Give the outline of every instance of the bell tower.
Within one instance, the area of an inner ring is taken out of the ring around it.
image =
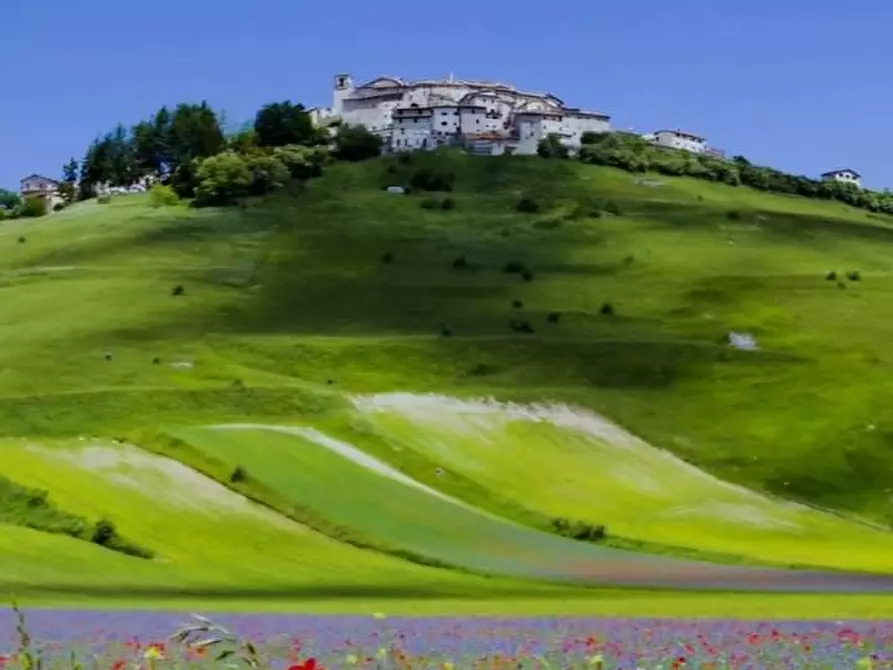
[[[335,115],[341,117],[343,109],[343,100],[352,93],[355,87],[352,78],[350,74],[337,74],[334,79],[333,101],[332,110]]]

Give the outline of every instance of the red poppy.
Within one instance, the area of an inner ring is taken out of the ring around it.
[[[125,668],[126,664],[127,663],[123,660],[119,659],[113,664],[112,669],[113,670],[122,670]]]
[[[9,659],[5,656],[0,656],[0,668],[3,668],[7,663]]]
[[[325,670],[322,666],[318,664],[315,658],[309,658],[303,662],[289,667],[288,670]]]

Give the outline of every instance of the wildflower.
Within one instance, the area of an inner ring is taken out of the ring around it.
[[[144,654],[144,658],[151,660],[156,660],[164,658],[164,645],[157,645],[153,643],[149,645]]]
[[[358,656],[354,654],[348,654],[345,659],[345,662],[349,665],[354,665],[358,664],[359,660]]]
[[[4,668],[9,660],[10,659],[6,656],[0,655],[0,669]]]
[[[454,670],[455,666],[452,662],[447,661],[442,664],[442,666],[443,670]]]
[[[385,659],[388,653],[387,649],[382,647],[383,648],[379,648],[376,654],[376,658],[382,660],[380,659]]]
[[[301,663],[296,664],[289,667],[288,670],[325,670],[322,666],[318,664],[315,658],[311,657]]]
[[[596,654],[589,658],[588,663],[591,666],[600,670],[602,669],[604,665],[603,660],[603,656],[600,654]]]
[[[377,612],[373,614],[373,618],[378,619],[385,619],[386,617],[387,616],[383,613]]]
[[[123,670],[126,666],[126,661],[122,659],[118,659],[114,664],[113,663],[112,670]],[[2,663],[0,663],[0,667],[2,667]]]

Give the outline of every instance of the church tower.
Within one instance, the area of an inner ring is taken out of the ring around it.
[[[354,85],[352,77],[348,74],[339,74],[335,76],[333,98],[332,110],[335,115],[341,117],[343,110],[343,100],[354,91]]]

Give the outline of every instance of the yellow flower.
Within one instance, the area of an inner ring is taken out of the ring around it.
[[[382,619],[386,618],[386,615],[383,613],[374,613],[373,616],[373,618],[378,619]]]
[[[377,652],[376,657],[379,659],[385,659],[387,656],[388,652],[386,648],[379,648]]]
[[[148,647],[144,655],[145,658],[150,660],[161,659],[163,658],[163,654],[157,646],[152,645]]]
[[[359,658],[354,654],[348,654],[345,660],[348,665],[355,665],[359,662]]]
[[[601,669],[603,666],[603,658],[601,654],[598,654],[591,657],[588,662],[589,665]]]
[[[443,670],[454,670],[455,667],[453,662],[448,662],[448,661],[443,663]]]

